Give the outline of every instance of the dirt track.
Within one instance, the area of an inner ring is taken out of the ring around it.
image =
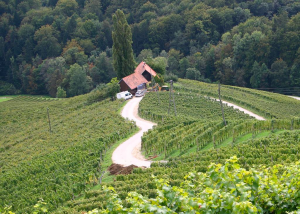
[[[227,104],[227,106],[230,106],[243,112],[246,114],[247,114],[253,117],[258,120],[264,120],[266,119],[262,117],[256,114],[255,114],[252,112],[236,105],[225,101],[221,101],[225,104]]]
[[[288,96],[295,99],[300,100],[300,97],[292,96]]]
[[[140,131],[120,145],[113,153],[112,158],[113,163],[119,164],[124,166],[128,166],[133,165],[141,167],[150,167],[151,161],[146,161],[140,152],[141,146],[141,138],[145,132],[152,128],[156,124],[142,119],[138,116],[138,110],[139,102],[143,99],[142,98],[133,98],[127,103],[123,109],[122,114],[123,117],[135,121],[137,126],[140,128]]]
[[[139,102],[143,99],[142,98],[134,98],[129,101],[124,107],[122,112],[122,116],[131,120],[134,120],[140,129],[140,131],[120,145],[113,153],[112,160],[114,164],[119,164],[123,166],[127,166],[134,165],[140,167],[145,167],[149,168],[152,162],[146,160],[141,153],[141,138],[145,132],[152,128],[156,124],[149,121],[143,119],[138,116],[138,112]],[[224,101],[222,102],[227,104],[227,105],[240,110],[249,115],[259,120],[265,120],[264,118],[249,111],[234,104]]]
[[[264,120],[266,119],[250,111],[243,108],[232,103],[230,103],[226,101],[223,101],[222,99],[222,103],[228,105],[226,106],[234,107],[232,108],[237,109],[253,117],[258,120]],[[218,102],[220,102],[220,100],[215,98],[209,98]]]

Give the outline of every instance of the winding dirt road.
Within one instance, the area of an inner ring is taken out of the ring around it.
[[[113,163],[119,164],[124,166],[135,165],[141,167],[145,167],[149,168],[152,162],[146,160],[141,153],[141,138],[145,132],[152,128],[156,124],[149,121],[143,119],[138,116],[138,111],[139,103],[142,99],[142,97],[138,98],[135,97],[129,101],[124,107],[122,111],[122,116],[131,120],[135,121],[137,126],[141,129],[139,132],[127,140],[119,146],[116,149],[113,153],[112,158]],[[227,104],[227,106],[231,106],[259,120],[265,120],[264,118],[234,104],[225,101],[221,101]],[[218,101],[217,99],[214,100]]]
[[[131,120],[135,121],[137,126],[141,129],[139,132],[127,140],[119,146],[117,148],[113,153],[112,158],[113,163],[119,164],[124,166],[135,165],[141,167],[145,167],[149,168],[152,162],[145,160],[141,153],[141,138],[145,132],[152,128],[156,124],[142,119],[138,116],[138,111],[139,103],[142,99],[142,97],[137,98],[135,97],[129,101],[124,107],[122,112],[122,116]]]

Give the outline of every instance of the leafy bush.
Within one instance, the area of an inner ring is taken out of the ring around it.
[[[66,92],[62,87],[58,87],[57,90],[56,97],[59,98],[66,98]]]
[[[110,83],[106,84],[107,85],[102,84],[100,85],[88,95],[87,103],[90,104],[92,103],[101,101],[107,98],[111,98],[111,100],[115,100],[116,95],[120,90],[120,86],[119,86],[117,78],[113,78]]]

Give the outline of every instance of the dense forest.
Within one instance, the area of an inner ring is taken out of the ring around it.
[[[260,88],[277,88],[300,87],[300,2],[295,0],[163,0],[59,0],[0,0],[0,94],[26,93],[31,94],[48,94],[52,96],[73,96],[85,93],[91,90],[101,83],[108,83],[112,78],[117,76],[112,64],[112,41],[113,22],[112,17],[117,9],[123,9],[132,32],[132,46],[136,62],[144,60],[165,75],[165,79],[178,77],[212,82],[219,81],[223,84]]]

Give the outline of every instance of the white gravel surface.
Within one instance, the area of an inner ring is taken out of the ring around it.
[[[232,108],[237,109],[253,117],[258,120],[264,120],[266,119],[250,111],[243,108],[232,103],[230,103],[226,101],[223,101],[222,99],[222,103],[228,105],[226,106],[234,107]],[[210,99],[220,102],[220,100],[215,98],[210,98]]]
[[[131,120],[135,121],[137,126],[141,129],[139,132],[127,140],[119,146],[116,149],[113,153],[112,158],[113,163],[119,164],[124,166],[135,165],[141,167],[145,167],[149,168],[152,162],[145,160],[140,151],[141,149],[141,138],[145,132],[152,128],[156,124],[142,119],[138,116],[138,111],[139,103],[143,97],[136,98],[135,97],[128,101],[128,102],[124,107],[122,112],[122,116]]]
[[[292,96],[288,96],[295,99],[300,100],[300,97]]]
[[[232,107],[241,111],[244,112],[244,113],[249,115],[257,119],[258,120],[264,120],[266,119],[250,111],[236,105],[225,101],[223,101],[221,102],[228,105],[226,106],[232,106]]]

